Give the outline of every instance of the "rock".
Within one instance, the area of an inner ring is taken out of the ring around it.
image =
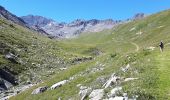
[[[5,55],[5,58],[9,60],[14,63],[18,63],[17,60],[17,56],[11,53],[9,53]]]
[[[142,33],[144,32],[140,31],[135,34],[139,35],[144,34]]]
[[[58,99],[58,100],[62,100],[60,96]]]
[[[66,70],[68,68],[60,68],[60,70]]]
[[[89,57],[86,57],[76,58],[71,62],[74,63],[78,63],[82,62],[89,61],[93,59],[90,55]]]
[[[136,30],[136,27],[134,27],[129,30],[129,31],[133,31]]]
[[[125,82],[135,80],[139,78],[127,78],[123,81]]]
[[[113,98],[109,98],[109,100],[127,100],[129,99],[124,99],[126,98],[119,96],[117,96]]]
[[[111,92],[110,96],[112,97],[116,96],[116,93],[122,90],[122,87],[115,87],[115,88],[111,90]]]
[[[12,73],[7,70],[3,69],[0,69],[0,76],[2,79],[7,81],[13,85],[18,85],[18,82],[16,81],[18,81]]]
[[[106,77],[100,77],[96,79],[96,82],[102,84],[106,83]]]
[[[62,86],[63,85],[68,82],[68,80],[64,80],[62,81],[61,81],[51,86],[51,89],[55,89]]]
[[[82,87],[81,85],[79,94],[81,98],[81,100],[83,100],[89,95],[92,90],[93,89],[83,86]]]
[[[113,84],[117,84],[118,80],[122,79],[114,74],[116,73],[113,73],[110,78],[103,86],[103,87],[107,88]]]
[[[153,46],[147,48],[147,49],[152,51],[155,50],[155,47],[151,47]]]
[[[103,98],[104,94],[104,89],[95,89],[97,90],[93,90],[89,96],[90,99],[88,100],[101,100]]]
[[[121,68],[121,69],[123,72],[127,72],[129,70],[130,66],[129,63],[125,68]]]
[[[127,93],[123,93],[124,100],[128,100],[128,96]]]
[[[79,87],[82,85],[80,84],[75,85],[78,87]]]
[[[34,90],[31,94],[37,94],[45,92],[47,89],[47,87],[45,85],[44,87],[40,87]]]

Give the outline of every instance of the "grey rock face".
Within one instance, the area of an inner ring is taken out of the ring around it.
[[[0,69],[0,78],[2,78],[2,79],[7,81],[14,85],[17,85],[17,83],[18,85],[17,80],[14,75],[7,71],[3,69]]]

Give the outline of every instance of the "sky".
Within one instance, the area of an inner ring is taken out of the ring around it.
[[[18,16],[23,16],[31,14],[34,15],[38,15],[53,19],[57,21],[58,22],[70,22],[76,19],[83,19],[87,20],[92,19],[109,19],[120,20],[124,20],[133,16],[134,14],[139,13],[152,14],[163,10],[170,9],[170,0],[0,0],[0,5],[4,7],[8,10],[14,14]]]

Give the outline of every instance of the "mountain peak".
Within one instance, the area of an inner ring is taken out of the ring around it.
[[[25,22],[31,26],[37,26],[42,27],[50,23],[50,22],[54,22],[54,20],[46,18],[41,16],[35,15],[26,15],[28,16],[23,16],[21,17]]]

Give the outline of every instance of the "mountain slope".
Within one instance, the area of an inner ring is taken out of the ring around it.
[[[170,100],[169,95],[170,91],[169,74],[169,62],[168,56],[170,53],[169,49],[170,37],[170,9],[144,18],[139,20],[135,20],[131,22],[119,25],[114,29],[110,30],[106,30],[101,32],[82,34],[77,38],[59,41],[58,46],[62,48],[68,53],[77,54],[77,56],[83,55],[87,55],[92,57],[91,61],[79,62],[75,65],[70,66],[69,68],[56,74],[52,77],[42,83],[35,86],[21,93],[16,96],[11,98],[11,100],[31,100],[29,99],[36,100],[49,99],[53,100],[61,98],[65,100],[69,99],[74,100],[80,100],[83,96],[79,94],[80,90],[82,94],[83,88],[88,89],[93,89],[86,94],[85,99],[89,99],[93,97],[90,96],[92,90],[100,89],[105,91],[100,92],[102,99],[114,98],[114,95],[121,97],[127,93],[128,98],[133,99],[137,98],[139,100]],[[41,86],[46,86],[50,88],[43,93],[35,95],[31,94],[33,90]],[[69,82],[60,87],[51,90],[50,87],[54,84],[64,80],[69,80]],[[108,87],[103,87],[104,84],[109,80],[111,76],[117,77],[118,81],[114,82]],[[160,52],[158,45],[161,40],[163,40],[165,44],[165,49],[163,53]],[[114,89],[117,87],[122,87],[122,89],[114,94],[112,89]],[[66,58],[69,56],[65,56]]]
[[[26,23],[20,18],[6,10],[4,7],[0,6],[0,17],[4,18],[13,22],[22,26],[26,26]]]

